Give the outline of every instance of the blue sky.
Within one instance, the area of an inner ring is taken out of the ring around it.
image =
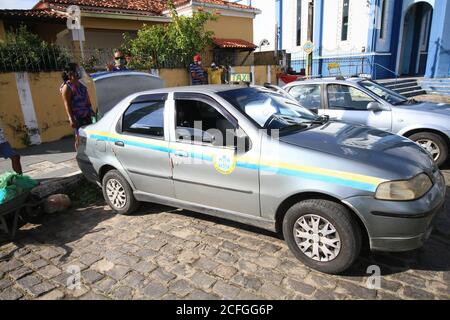
[[[29,9],[33,7],[38,1],[39,0],[0,0],[0,9]]]

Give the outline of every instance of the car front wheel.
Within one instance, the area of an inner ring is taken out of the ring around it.
[[[343,206],[334,202],[326,200],[317,199],[315,200],[307,200],[299,202],[290,208],[286,213],[283,222],[283,234],[286,242],[291,250],[298,259],[306,265],[321,272],[332,274],[337,274],[343,272],[351,266],[359,255],[361,248],[361,231],[359,227],[352,217],[349,211]]]
[[[139,204],[135,198],[132,191],[131,187],[125,178],[121,175],[119,171],[115,170],[111,170],[106,173],[102,180],[103,192],[104,197],[108,205],[116,212],[122,215],[128,215],[133,213],[137,208]]]
[[[440,136],[436,134],[429,132],[421,132],[412,135],[408,138],[415,142],[428,152],[432,157],[436,164],[439,166],[443,165],[447,159],[448,155],[448,147],[446,141]]]

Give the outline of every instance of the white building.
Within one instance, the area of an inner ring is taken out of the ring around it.
[[[297,70],[305,68],[305,56],[302,45],[308,40],[314,42],[313,63],[313,74],[318,75],[330,74],[328,67],[331,62],[338,62],[342,74],[370,73],[374,78],[394,77],[396,75],[422,75],[433,78],[450,76],[450,55],[448,51],[450,44],[450,1],[444,0],[276,0],[230,0],[258,8],[263,12],[254,19],[254,41],[256,45],[269,42],[269,45],[262,46],[257,50],[266,51],[277,49],[291,53],[292,67]]]

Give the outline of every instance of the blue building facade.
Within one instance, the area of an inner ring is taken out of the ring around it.
[[[233,0],[262,9],[262,13],[255,18],[265,22],[273,21],[276,25],[275,29],[260,27],[265,24],[255,24],[254,38],[256,43],[261,39],[273,39],[274,45],[271,49],[285,50],[291,54],[292,67],[298,71],[305,67],[305,55],[301,46],[307,41],[313,41],[315,49],[313,53],[312,74],[318,76],[327,76],[336,73],[331,66],[339,66],[341,74],[347,75],[362,74],[370,74],[374,79],[393,78],[397,76],[423,76],[427,78],[448,78],[450,74],[450,1],[446,0]],[[268,1],[274,10],[268,10]],[[274,36],[271,30],[276,30]]]

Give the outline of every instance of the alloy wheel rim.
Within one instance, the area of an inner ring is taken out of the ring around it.
[[[439,159],[441,153],[440,150],[439,146],[433,141],[428,139],[421,139],[416,142],[416,143],[424,149],[429,153],[430,153],[433,158],[436,162],[437,159]]]
[[[308,214],[299,218],[294,225],[293,233],[297,245],[302,252],[308,257],[316,261],[327,262],[334,260],[338,255],[341,249],[341,242],[339,234],[334,226],[326,219],[317,215]]]
[[[121,209],[125,207],[127,198],[126,199],[126,194],[124,188],[120,182],[118,180],[114,179],[109,179],[106,185],[106,193],[109,200],[112,205],[117,209]]]

